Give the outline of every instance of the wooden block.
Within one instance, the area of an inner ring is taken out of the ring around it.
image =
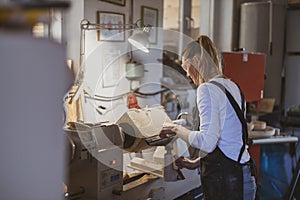
[[[163,170],[164,166],[163,165],[150,160],[146,160],[141,158],[136,157],[131,160],[129,167],[145,172],[147,172],[156,175],[160,177],[163,177]]]
[[[268,113],[269,113],[273,112],[273,110],[275,103],[275,98],[263,98],[265,99],[261,99],[259,106],[259,112]]]

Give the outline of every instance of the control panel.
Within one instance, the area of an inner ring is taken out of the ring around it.
[[[122,172],[114,170],[115,169],[110,169],[100,172],[100,190],[112,185],[119,182],[120,181],[122,181]]]

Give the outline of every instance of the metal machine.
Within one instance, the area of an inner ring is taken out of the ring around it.
[[[132,109],[125,113],[116,124],[106,124],[90,125],[75,123],[75,128],[65,130],[70,153],[68,179],[67,183],[68,191],[65,195],[67,199],[128,199],[145,199],[149,198],[158,199],[173,199],[182,195],[195,188],[200,186],[200,178],[195,170],[184,170],[182,175],[173,164],[174,155],[178,154],[177,148],[178,144],[177,139],[164,140],[159,143],[156,142],[152,143],[148,140],[158,135],[162,127],[163,122],[167,121],[171,121],[161,107],[156,108]],[[154,149],[156,148],[155,153],[149,158],[142,156],[143,150]],[[124,159],[124,155],[129,153],[139,155],[133,157],[129,160]],[[132,173],[128,173],[123,170],[127,167],[132,168]],[[185,175],[186,180],[183,180]]]
[[[223,64],[224,68],[223,70],[225,75],[230,78],[236,83],[237,83],[244,93],[246,102],[257,102],[261,100],[264,96],[264,83],[265,73],[266,59],[266,55],[262,53],[233,52],[223,52],[222,54],[223,60]],[[252,80],[255,79],[255,81]]]
[[[68,193],[65,195],[70,199],[76,199],[80,198],[87,199],[101,199],[101,196],[111,197],[113,194],[118,195],[121,193],[123,184],[123,155],[121,134],[117,125],[103,125],[100,125],[88,127],[89,126],[79,128],[78,126],[76,130],[66,130],[68,140],[70,149],[70,157],[67,187],[68,185]]]
[[[132,109],[125,113],[117,122],[122,129],[124,136],[124,147],[126,151],[134,152],[138,152],[144,149],[148,148],[152,146],[164,146],[166,152],[163,151],[158,157],[163,159],[150,159],[136,158],[135,160],[131,160],[130,165],[132,168],[149,173],[152,173],[162,178],[166,181],[175,181],[183,179],[183,176],[179,170],[173,165],[174,159],[179,154],[176,147],[172,147],[176,144],[176,138],[172,138],[168,139],[159,137],[159,134],[162,129],[164,122],[172,122],[170,118],[167,115],[162,107],[155,107],[151,108],[137,109]]]

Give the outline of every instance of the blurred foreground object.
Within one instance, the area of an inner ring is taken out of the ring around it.
[[[0,18],[1,31],[0,32],[0,55],[1,65],[0,72],[1,76],[0,81],[1,103],[0,107],[1,111],[1,124],[0,128],[1,136],[0,155],[1,159],[0,174],[2,184],[0,184],[0,199],[63,199],[62,185],[64,174],[64,134],[62,129],[63,121],[63,96],[67,92],[73,81],[71,72],[68,69],[65,62],[65,50],[62,46],[47,39],[33,38],[30,31],[31,26],[24,22],[19,26],[6,20],[2,17],[8,12],[2,11],[6,8],[1,5]],[[21,4],[20,7],[16,6],[6,7],[12,12],[22,12]],[[15,21],[22,20],[22,18],[17,17]]]

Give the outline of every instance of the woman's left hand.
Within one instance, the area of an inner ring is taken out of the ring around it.
[[[200,162],[198,161],[201,159],[199,159],[191,160],[185,157],[182,156],[175,160],[175,162],[176,166],[180,169],[185,168],[191,170],[193,170],[199,167],[200,166]]]

